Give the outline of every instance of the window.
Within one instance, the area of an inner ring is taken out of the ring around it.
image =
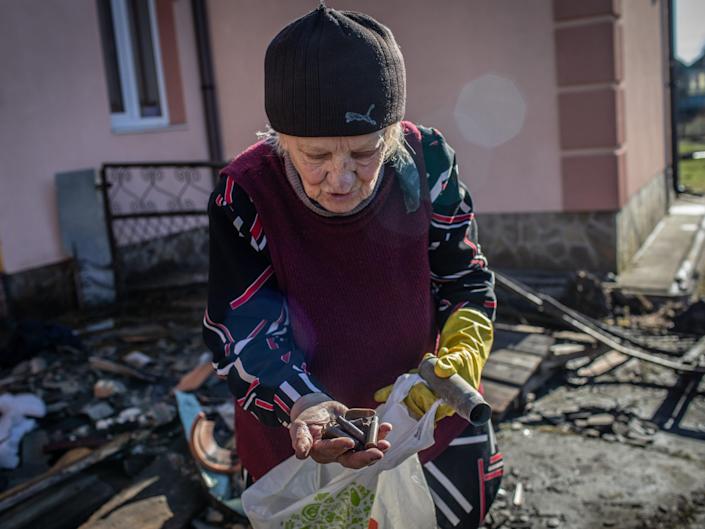
[[[98,0],[98,8],[102,39],[112,125],[113,130],[118,131],[140,130],[169,125],[168,110],[164,82],[154,0]]]

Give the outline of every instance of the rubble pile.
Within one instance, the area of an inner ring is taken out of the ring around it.
[[[532,426],[549,425],[561,433],[573,432],[592,438],[600,438],[609,442],[619,442],[642,447],[651,444],[658,427],[649,421],[641,418],[631,411],[614,407],[604,407],[589,405],[572,404],[561,409],[529,412],[512,423],[512,429],[519,430],[523,425]]]
[[[0,334],[0,412],[5,418],[5,443],[0,445],[0,528],[17,529],[40,527],[98,529],[123,526],[210,529],[248,529],[238,501],[243,485],[233,444],[233,401],[226,384],[215,376],[200,333],[205,290],[195,288],[141,295],[107,313],[70,315],[55,323],[24,321]],[[482,375],[487,398],[503,399],[492,402],[499,446],[505,453],[506,473],[484,527],[491,529],[620,527],[638,529],[669,527],[695,529],[705,522],[705,389],[701,382],[705,341],[696,331],[703,315],[702,302],[686,307],[666,304],[655,308],[647,299],[610,291],[591,276],[577,276],[570,307],[501,277],[511,291],[538,306],[536,317],[524,310],[519,320],[505,317],[497,323],[495,347]],[[579,313],[581,305],[601,320]]]
[[[155,294],[130,302],[102,318],[74,314],[52,324],[33,322],[13,327],[0,345],[6,348],[0,373],[0,395],[30,395],[43,404],[43,412],[18,444],[15,464],[0,470],[0,527],[9,528],[38,527],[51,517],[53,528],[76,527],[85,522],[85,529],[95,529],[131,521],[137,528],[141,516],[164,516],[170,527],[227,527],[242,529],[246,526],[205,505],[207,498],[190,454],[177,413],[174,389],[196,391],[205,411],[216,418],[216,434],[225,446],[232,446],[232,399],[226,386],[214,375],[201,336],[201,320],[205,293],[199,288],[169,295]],[[151,484],[141,492],[129,491],[140,481]],[[153,488],[158,494],[142,501],[134,500]],[[90,489],[95,497],[87,503],[80,493]],[[60,516],[50,516],[53,511],[57,503],[63,503]],[[150,503],[160,497],[159,504]]]

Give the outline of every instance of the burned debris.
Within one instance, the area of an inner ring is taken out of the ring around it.
[[[214,527],[247,528],[239,497],[245,485],[233,440],[233,402],[226,385],[214,374],[201,340],[202,289],[192,288],[176,292],[147,294],[101,316],[73,315],[55,324],[23,323],[1,337],[8,351],[0,378],[0,401],[32,424],[17,440],[14,458],[7,459],[0,474],[0,526],[11,528],[39,527],[51,518],[53,527],[81,527],[85,529],[131,526],[209,529]],[[670,503],[650,505],[646,496],[617,499],[616,485],[599,492],[609,478],[592,476],[602,457],[638,461],[638,450],[680,476],[687,460],[699,470],[704,453],[705,417],[702,387],[704,338],[691,330],[698,320],[698,304],[649,306],[645,301],[621,297],[587,277],[580,278],[581,296],[589,295],[595,318],[498,274],[498,283],[505,295],[518,296],[526,308],[520,319],[503,316],[497,323],[494,349],[483,373],[484,396],[490,405],[509,469],[486,521],[485,528],[579,527],[571,516],[597,507],[602,514],[598,527],[661,527],[647,523],[688,508],[696,521],[705,516],[700,478]],[[375,416],[373,410],[352,410],[327,429],[327,436],[350,436],[361,446],[374,446]],[[546,495],[561,499],[553,508],[538,499]],[[15,404],[8,398],[31,399],[29,410]],[[698,444],[690,446],[672,438],[673,432]],[[624,523],[625,513],[636,514],[632,526]],[[556,457],[555,450],[574,453]],[[603,302],[609,312],[597,310]],[[537,462],[559,460],[546,466]]]
[[[205,349],[199,336],[203,294],[198,288],[175,295],[149,295],[120,307],[101,318],[78,314],[62,319],[60,324],[23,323],[1,335],[0,341],[11,354],[3,354],[6,365],[0,376],[0,394],[9,406],[2,411],[4,418],[17,409],[36,425],[17,442],[16,465],[4,464],[0,474],[0,526],[10,528],[50,526],[58,528],[149,527],[191,527],[201,517],[204,524],[213,523],[217,516],[207,509],[208,500],[178,420],[174,390],[181,384],[191,391],[200,388],[207,408],[215,413],[218,406],[233,401],[207,363],[208,371],[203,371]],[[224,437],[232,437],[232,425],[219,418],[218,425]],[[219,527],[237,527],[238,520],[232,517]],[[18,405],[32,398],[35,411]]]
[[[610,281],[599,285],[583,277],[570,288],[580,287],[583,292],[563,297],[566,304],[499,275],[498,280],[505,303],[524,306],[518,323],[497,325],[500,344],[498,361],[503,359],[502,334],[522,332],[541,339],[546,350],[543,359],[517,396],[499,421],[498,441],[507,455],[507,472],[498,496],[485,522],[487,528],[604,527],[636,528],[679,527],[700,527],[705,521],[705,510],[701,498],[705,485],[702,475],[705,452],[705,412],[702,379],[705,368],[705,326],[683,327],[683,322],[697,316],[702,300],[691,304],[680,300],[654,300],[615,290]],[[578,309],[591,305],[599,319],[589,317]],[[523,348],[522,339],[509,344],[508,349],[514,353]],[[594,308],[604,302],[604,312]]]

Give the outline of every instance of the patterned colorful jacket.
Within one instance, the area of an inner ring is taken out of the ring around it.
[[[268,425],[288,425],[290,408],[297,397],[326,390],[308,370],[303,353],[293,342],[289,328],[286,301],[279,290],[272,268],[267,246],[267,238],[254,205],[243,189],[233,182],[232,176],[220,180],[209,201],[210,259],[207,309],[203,321],[203,337],[213,356],[213,365],[219,376],[225,378],[239,405]],[[433,211],[429,234],[430,283],[436,302],[438,327],[441,328],[451,313],[461,307],[476,309],[493,319],[496,307],[493,276],[481,251],[471,196],[459,177],[455,153],[436,129],[419,126]]]

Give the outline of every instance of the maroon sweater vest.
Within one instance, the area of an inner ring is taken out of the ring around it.
[[[239,155],[225,170],[250,196],[262,221],[276,278],[288,305],[292,332],[296,344],[305,354],[308,369],[332,397],[351,407],[377,407],[372,397],[376,390],[394,382],[397,376],[417,366],[424,353],[434,350],[436,339],[435,308],[431,292],[428,250],[431,207],[426,179],[422,177],[422,204],[415,212],[407,213],[394,169],[388,164],[377,195],[367,207],[354,215],[342,217],[323,217],[310,210],[296,194],[287,180],[282,159],[261,141]],[[244,466],[256,479],[293,454],[288,430],[268,427],[236,405],[236,430],[237,452]],[[435,452],[440,452],[467,423],[444,419],[437,429]],[[420,132],[412,123],[404,122],[405,138],[418,154],[415,159],[420,175],[425,175]]]

